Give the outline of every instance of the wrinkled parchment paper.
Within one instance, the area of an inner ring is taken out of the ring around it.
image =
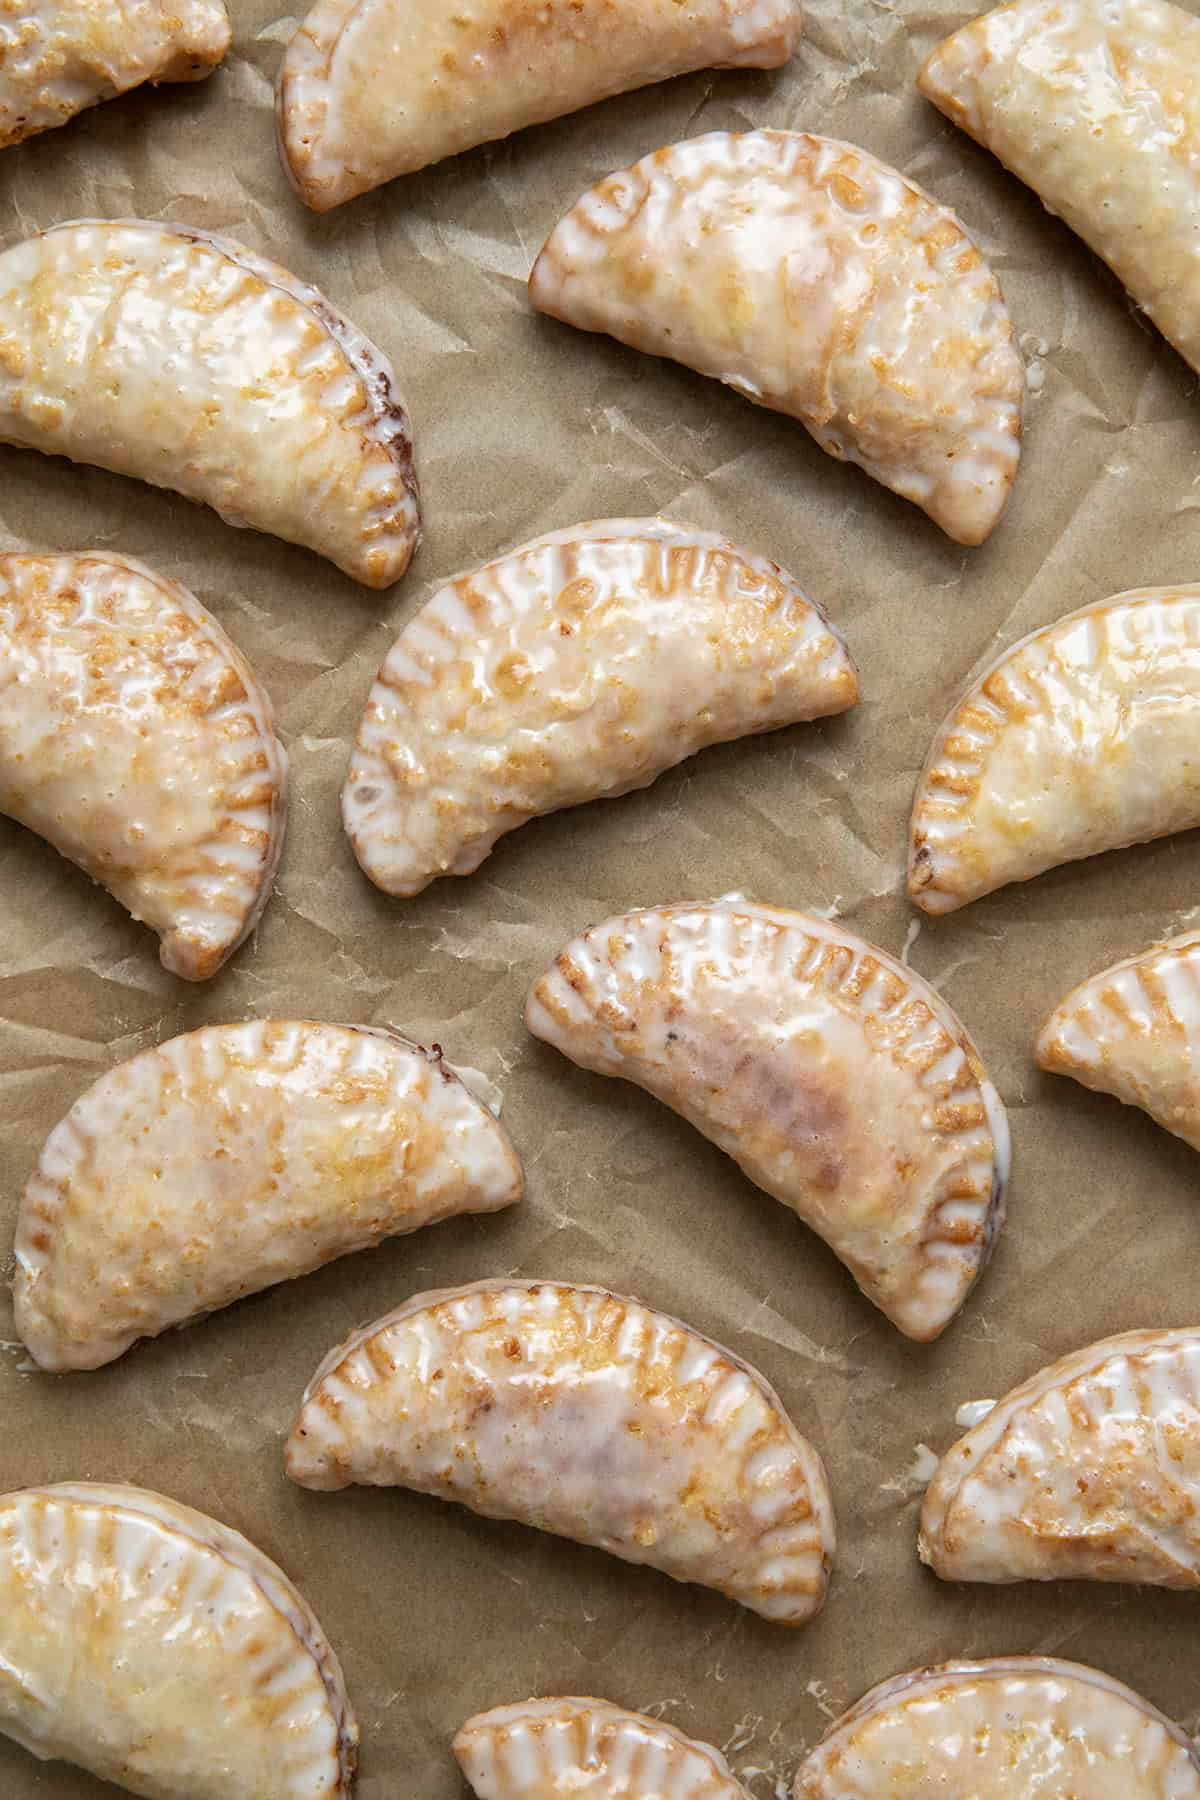
[[[19,1344],[0,1349],[0,1487],[79,1478],[143,1482],[211,1512],[249,1534],[302,1585],[340,1654],[362,1726],[363,1800],[458,1800],[448,1740],[468,1712],[536,1693],[591,1693],[655,1712],[726,1748],[752,1794],[767,1800],[835,1713],[893,1670],[954,1656],[1039,1651],[1097,1663],[1195,1727],[1200,1721],[1195,1598],[1104,1587],[946,1588],[917,1565],[915,1531],[923,1447],[948,1447],[960,1403],[1001,1393],[1053,1357],[1111,1331],[1196,1322],[1200,1160],[1139,1114],[1034,1071],[1030,1041],[1045,1011],[1077,979],[1200,919],[1200,841],[1184,837],[1063,870],[918,928],[900,890],[907,807],[931,733],[967,676],[1004,644],[1082,604],[1139,584],[1200,579],[1200,403],[1196,380],[1064,227],[918,98],[912,78],[929,47],[974,12],[968,0],[810,0],[807,40],[779,75],[699,74],[475,152],[316,219],[290,196],[272,143],[271,82],[292,23],[265,0],[236,0],[234,53],[209,83],[117,101],[0,157],[0,233],[6,242],[70,216],[145,214],[229,232],[315,282],[392,355],[413,414],[426,517],[425,547],[400,587],[372,595],[317,559],[130,481],[0,449],[0,547],[122,549],[189,585],[243,647],[273,696],[294,772],[294,808],[278,886],[256,938],[211,985],[194,990],[160,971],[153,937],[37,839],[0,821],[0,1257],[7,1256],[19,1196],[43,1137],[88,1082],[137,1050],[206,1022],[276,1014],[395,1025],[494,1078],[530,1181],[521,1209],[449,1223],[331,1267],[137,1350],[104,1372],[56,1379],[30,1372]],[[531,315],[523,281],[542,238],[583,187],[658,145],[711,128],[805,128],[863,143],[957,209],[999,272],[1031,371],[1025,457],[1013,506],[986,548],[968,552],[791,425],[688,373]],[[1016,1155],[1009,1224],[989,1273],[940,1344],[909,1345],[861,1298],[826,1248],[683,1123],[636,1090],[581,1073],[523,1034],[525,987],[571,932],[626,907],[734,891],[831,914],[920,968],[967,1020],[1011,1111]],[[476,876],[391,902],[360,876],[338,825],[337,792],[371,676],[399,626],[442,579],[538,532],[591,516],[659,512],[722,530],[786,564],[842,625],[863,671],[863,704],[848,718],[705,752],[643,794],[562,814],[510,836]],[[342,1334],[419,1290],[508,1272],[604,1283],[688,1319],[759,1365],[829,1462],[841,1549],[827,1609],[809,1630],[789,1634],[700,1589],[401,1491],[306,1494],[284,1480],[279,1443],[312,1367]],[[1,1744],[4,1800],[90,1800],[112,1790]],[[0,1338],[14,1337],[4,1289]]]

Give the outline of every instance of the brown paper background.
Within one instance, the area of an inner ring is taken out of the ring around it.
[[[237,0],[233,54],[206,85],[127,98],[0,156],[0,234],[5,243],[70,216],[146,214],[229,232],[318,284],[392,356],[415,421],[427,536],[407,580],[378,596],[316,559],[134,482],[0,449],[0,547],[122,549],[189,585],[246,651],[273,696],[295,776],[292,819],[277,890],[258,935],[209,986],[193,989],[160,971],[152,937],[36,838],[0,820],[0,1259],[7,1256],[19,1196],[43,1137],[85,1085],[128,1055],[200,1023],[272,1014],[394,1024],[493,1076],[530,1179],[527,1203],[503,1216],[459,1220],[340,1263],[138,1350],[104,1372],[54,1380],[28,1371],[19,1344],[0,1350],[0,1488],[69,1478],[140,1481],[209,1511],[246,1532],[301,1583],[340,1654],[362,1726],[362,1799],[457,1800],[449,1737],[468,1712],[535,1693],[592,1693],[655,1712],[727,1748],[754,1795],[767,1800],[834,1712],[895,1669],[958,1655],[1041,1651],[1096,1662],[1196,1727],[1195,1598],[1087,1585],[1004,1589],[942,1587],[916,1563],[915,1446],[947,1447],[961,1401],[998,1394],[1065,1350],[1120,1329],[1196,1322],[1197,1157],[1140,1115],[1034,1070],[1030,1042],[1043,1013],[1075,980],[1200,918],[1196,835],[1066,868],[919,929],[910,956],[970,1024],[1011,1112],[1016,1151],[1009,1224],[987,1277],[940,1344],[909,1345],[863,1300],[826,1248],[688,1127],[636,1090],[579,1072],[522,1032],[525,987],[570,933],[619,909],[740,889],[763,900],[824,910],[896,953],[910,926],[900,875],[911,787],[934,728],[970,671],[1021,634],[1082,604],[1135,585],[1200,578],[1197,379],[1133,311],[1116,284],[1034,197],[920,101],[912,81],[924,53],[974,9],[951,0],[810,0],[807,38],[780,75],[703,74],[609,104],[423,173],[318,220],[290,196],[272,143],[271,82],[292,23],[263,0]],[[956,208],[999,272],[1032,373],[1024,461],[1012,509],[985,549],[960,550],[904,503],[820,453],[803,431],[686,372],[533,316],[523,281],[546,232],[583,187],[662,143],[713,128],[805,128],[862,142]],[[785,563],[839,621],[862,668],[864,701],[851,717],[706,752],[639,795],[558,815],[510,836],[476,876],[394,903],[360,877],[339,827],[336,792],[371,676],[398,627],[442,579],[542,530],[590,517],[659,511],[724,531]],[[706,1591],[401,1491],[305,1494],[284,1480],[279,1445],[304,1381],[332,1341],[415,1291],[507,1272],[600,1282],[680,1315],[758,1364],[828,1459],[841,1549],[827,1609],[806,1632],[782,1632]],[[9,1800],[96,1800],[111,1789],[0,1742],[0,1792]],[[13,1338],[6,1282],[0,1293],[0,1340]]]

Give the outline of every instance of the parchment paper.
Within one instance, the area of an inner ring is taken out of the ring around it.
[[[427,524],[424,548],[400,587],[372,595],[311,556],[126,480],[0,449],[0,547],[122,549],[185,582],[224,623],[272,692],[295,777],[292,820],[277,891],[255,941],[209,986],[193,989],[160,971],[153,937],[33,836],[0,821],[0,1259],[41,1140],[86,1084],[132,1053],[200,1023],[273,1015],[394,1024],[496,1079],[530,1182],[521,1209],[447,1224],[327,1269],[137,1350],[104,1372],[57,1380],[30,1372],[19,1344],[0,1351],[0,1488],[65,1479],[132,1480],[166,1491],[243,1529],[302,1585],[341,1656],[362,1726],[362,1800],[451,1800],[462,1792],[448,1740],[468,1712],[535,1693],[591,1693],[658,1713],[725,1748],[753,1794],[767,1800],[834,1713],[892,1671],[952,1656],[1041,1651],[1094,1662],[1197,1726],[1196,1598],[1086,1585],[998,1589],[940,1586],[916,1562],[917,1446],[948,1447],[960,1402],[1001,1393],[1056,1355],[1117,1329],[1196,1322],[1197,1156],[1139,1114],[1034,1071],[1030,1041],[1044,1013],[1070,983],[1200,918],[1200,842],[1181,837],[1054,873],[917,929],[900,889],[905,827],[914,779],[936,725],[970,672],[1021,633],[1132,585],[1200,578],[1198,383],[1069,232],[918,98],[912,79],[926,51],[976,10],[967,0],[810,0],[807,40],[780,75],[703,74],[609,104],[427,171],[318,220],[290,196],[273,147],[270,84],[293,22],[265,0],[236,0],[234,53],[208,83],[120,100],[0,157],[0,234],[5,243],[71,216],[144,214],[227,231],[316,283],[392,355],[414,417]],[[523,282],[542,238],[585,186],[658,145],[711,128],[805,128],[863,143],[956,208],[998,270],[1032,373],[1023,465],[1013,506],[986,548],[966,552],[861,474],[825,458],[798,426],[754,409],[713,383],[533,316]],[[522,1032],[525,987],[571,932],[626,907],[733,891],[828,912],[895,953],[904,949],[969,1023],[1012,1114],[1016,1161],[1009,1223],[993,1265],[958,1321],[935,1347],[909,1345],[868,1305],[824,1246],[689,1128],[635,1089],[582,1074]],[[339,828],[336,793],[373,672],[399,626],[442,579],[542,530],[590,517],[659,511],[723,531],[785,563],[841,624],[862,667],[864,703],[848,718],[706,752],[643,794],[562,814],[509,837],[478,874],[394,903],[360,876]],[[841,1549],[827,1610],[806,1632],[776,1629],[717,1597],[586,1550],[399,1491],[306,1494],[284,1480],[279,1446],[306,1378],[335,1339],[416,1291],[507,1272],[600,1282],[682,1316],[758,1364],[828,1460]],[[4,1800],[96,1800],[110,1789],[0,1743]],[[0,1338],[13,1339],[6,1284],[0,1292]]]

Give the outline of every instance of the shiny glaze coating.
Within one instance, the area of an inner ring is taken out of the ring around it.
[[[130,1345],[339,1257],[458,1213],[495,1211],[521,1198],[522,1169],[503,1129],[440,1058],[383,1030],[274,1020],[205,1028],[172,1040],[113,1069],[84,1093],[49,1137],[23,1197],[16,1228],[15,1326],[37,1362],[50,1371],[95,1368],[121,1355]]]
[[[910,828],[908,887],[913,903],[931,914],[947,913],[1008,883],[1029,880],[1054,866],[1200,825],[1200,760],[1195,753],[1200,719],[1200,585],[1132,591],[1081,609],[1015,643],[971,684],[936,736],[917,788]]]
[[[549,1698],[500,1707],[469,1719],[454,1738],[454,1754],[478,1800],[615,1800],[746,1800],[745,1790],[734,1779],[722,1754],[711,1746],[692,1740],[666,1723],[590,1698]]]
[[[0,254],[0,441],[92,464],[170,489],[213,507],[231,523],[248,525],[315,550],[368,587],[386,587],[403,573],[419,538],[419,513],[409,423],[387,358],[307,284],[232,241],[180,226],[146,221],[82,221],[55,227]]]
[[[530,276],[531,299],[542,312],[716,377],[753,401],[800,419],[828,454],[851,461],[924,510],[955,540],[973,545],[988,537],[1006,504],[1018,467],[1025,374],[998,282],[957,219],[900,174],[856,146],[808,135],[761,131],[743,134],[714,133],[659,150],[586,193],[555,227]]]
[[[1138,1695],[1101,1671],[1047,1657],[1013,1657],[949,1664],[896,1677],[875,1687],[834,1726],[796,1774],[792,1800],[1067,1800],[1200,1800],[1200,1766],[1184,1733]]]
[[[271,703],[245,660],[216,621],[187,590],[131,559],[96,551],[85,555],[0,555],[0,811],[46,838],[160,936],[162,965],[190,981],[211,977],[254,927],[268,899],[282,844],[286,814],[286,755],[275,736]]]
[[[67,1484],[0,1496],[0,1730],[43,1759],[64,1759],[149,1800],[347,1800],[351,1787],[359,1735],[336,1658],[310,1608],[280,1569],[238,1533],[177,1502],[134,1487]]]
[[[858,675],[839,635],[782,570],[712,533],[654,518],[596,521],[543,537],[445,586],[408,622],[378,673],[361,723],[342,797],[343,821],[363,870],[387,893],[412,896],[441,874],[466,875],[478,867],[502,834],[551,809],[638,789],[705,745],[844,710],[858,700]]]
[[[846,1265],[867,1297],[909,1336],[928,1341],[946,1328],[982,1269],[1002,1220],[1010,1144],[1004,1110],[960,1021],[917,974],[851,934],[810,915],[737,901],[638,912],[600,924],[569,944],[529,993],[527,1027],[584,1068],[634,1081],[681,1114],[735,1160],[747,1175],[817,1231]]]
[[[288,1474],[303,1486],[330,1491],[350,1484],[401,1485],[458,1502],[487,1517],[515,1519],[717,1590],[776,1623],[804,1625],[822,1606],[835,1545],[832,1510],[821,1458],[789,1421],[777,1396],[750,1365],[670,1317],[598,1288],[544,1282],[496,1280],[419,1296],[348,1338],[326,1358],[309,1384],[285,1450]]]
[[[0,9],[0,149],[64,123],[92,105],[148,82],[191,82],[207,76],[223,59],[231,40],[230,22],[220,0],[115,0],[5,0]]]
[[[1198,1328],[1134,1332],[1097,1342],[1052,1364],[1010,1393],[944,1457],[926,1493],[921,1515],[920,1556],[943,1579],[997,1583],[1068,1578],[1147,1583],[1174,1588],[1200,1588],[1200,1332]]]
[[[1141,1107],[1161,1125],[1200,1151],[1200,933],[1191,932],[1157,945],[1086,980],[1064,998],[1046,1019],[1036,1043],[1037,1061],[1044,1070],[1070,1076],[1091,1089],[1115,1095],[1126,1104]]]
[[[1165,0],[1020,0],[981,17],[952,36],[932,54],[918,80],[924,95],[1021,178],[1113,269],[1142,309],[1194,368],[1200,369],[1200,269],[1194,249],[1200,228],[1200,19]]]
[[[704,67],[775,68],[786,62],[801,37],[801,0],[677,0],[665,7],[650,0],[545,0],[521,5],[487,0],[318,0],[289,43],[280,71],[276,103],[277,130],[285,168],[301,199],[323,212],[394,177],[620,93]]]

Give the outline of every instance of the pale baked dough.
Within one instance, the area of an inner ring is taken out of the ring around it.
[[[192,82],[207,76],[223,59],[232,37],[223,0],[6,0],[0,15],[0,149],[62,124],[89,107],[148,82]]]
[[[0,253],[0,441],[134,476],[211,506],[231,523],[251,526],[314,550],[369,587],[385,587],[404,573],[419,538],[419,511],[409,423],[388,359],[312,287],[237,243],[173,223],[92,220],[60,225]]]
[[[1200,1327],[1161,1331],[1143,1330],[1108,1338],[1062,1358],[1015,1389],[945,1455],[927,1491],[920,1521],[920,1556],[942,1579],[999,1583],[1074,1578],[1197,1589],[1200,1583]]]
[[[454,1738],[454,1754],[478,1800],[606,1800],[748,1800],[745,1791],[731,1775],[724,1755],[709,1745],[695,1741],[664,1722],[591,1698],[550,1698],[499,1707],[469,1719]]]
[[[1194,368],[1200,369],[1200,264],[1195,253],[1200,226],[1200,18],[1164,0],[1022,0],[987,14],[956,33],[933,53],[919,76],[921,92],[948,116],[1001,159],[1113,269],[1142,309]]]
[[[835,1543],[832,1509],[821,1459],[788,1419],[776,1394],[750,1365],[678,1321],[599,1288],[528,1280],[494,1280],[419,1296],[352,1335],[325,1358],[307,1388],[285,1450],[288,1475],[305,1487],[332,1491],[354,1483],[404,1486],[466,1505],[486,1517],[515,1519],[718,1591],[770,1620],[793,1626],[807,1623],[823,1604]]]
[[[838,633],[779,566],[737,548],[717,534],[650,518],[591,522],[545,536],[441,588],[407,624],[380,669],[361,722],[342,796],[343,821],[362,869],[387,893],[412,896],[442,874],[465,875],[477,868],[503,833],[554,809],[638,789],[705,745],[845,710],[858,699],[857,671]]]
[[[1187,1735],[1142,1698],[1101,1671],[1047,1657],[1012,1657],[949,1664],[896,1677],[875,1687],[837,1723],[797,1773],[792,1800],[934,1800],[1114,1800],[1199,1800],[1200,1768]]]
[[[960,1020],[917,974],[852,934],[810,915],[733,900],[708,905],[683,904],[610,919],[571,942],[531,991],[525,1016],[529,1029],[585,1068],[633,1081],[669,1105],[736,1160],[749,1178],[793,1210],[830,1245],[870,1300],[910,1338],[932,1340],[949,1324],[984,1266],[1003,1219],[1010,1146],[1005,1111]]]
[[[312,1022],[270,1020],[210,1027],[173,1039],[112,1069],[83,1094],[49,1136],[22,1199],[15,1236],[14,1323],[37,1363],[50,1371],[95,1368],[115,1359],[140,1337],[152,1336],[339,1257],[458,1213],[497,1211],[522,1197],[522,1168],[502,1127],[440,1057],[385,1031]]]
[[[1006,505],[1019,462],[1024,369],[997,279],[953,213],[868,152],[838,141],[801,134],[759,130],[744,134],[714,133],[661,149],[584,194],[553,231],[530,275],[530,297],[541,312],[714,376],[751,400],[799,419],[829,454],[853,462],[928,513],[953,539],[975,545],[988,536]]]
[[[1200,585],[1137,590],[1089,605],[1027,636],[999,656],[968,688],[935,737],[917,787],[910,827],[908,886],[912,902],[930,914],[946,913],[1012,882],[1028,880],[1058,865],[1200,825]]]
[[[96,552],[71,555],[0,555],[0,811],[38,833],[105,887],[161,940],[161,961],[170,972],[194,981],[212,976],[255,926],[270,894],[283,840],[286,811],[286,756],[275,735],[271,703],[246,661],[215,620],[187,590],[130,558]]]
[[[277,86],[277,128],[285,169],[302,200],[322,212],[402,174],[615,95],[703,67],[776,68],[787,60],[801,38],[801,0],[601,0],[546,0],[524,5],[488,0],[318,0],[287,46]]]
[[[0,1730],[42,1759],[63,1759],[150,1800],[346,1800],[351,1790],[359,1735],[338,1662],[312,1611],[280,1569],[237,1532],[175,1501],[139,1488],[79,1483],[23,1490],[0,1498]]]
[[[1114,1095],[1126,1104],[1141,1107],[1160,1124],[1200,1151],[1200,933],[1191,932],[1157,945],[1086,980],[1065,997],[1046,1019],[1036,1042],[1037,1061],[1046,1071],[1069,1076],[1095,1091]]]

